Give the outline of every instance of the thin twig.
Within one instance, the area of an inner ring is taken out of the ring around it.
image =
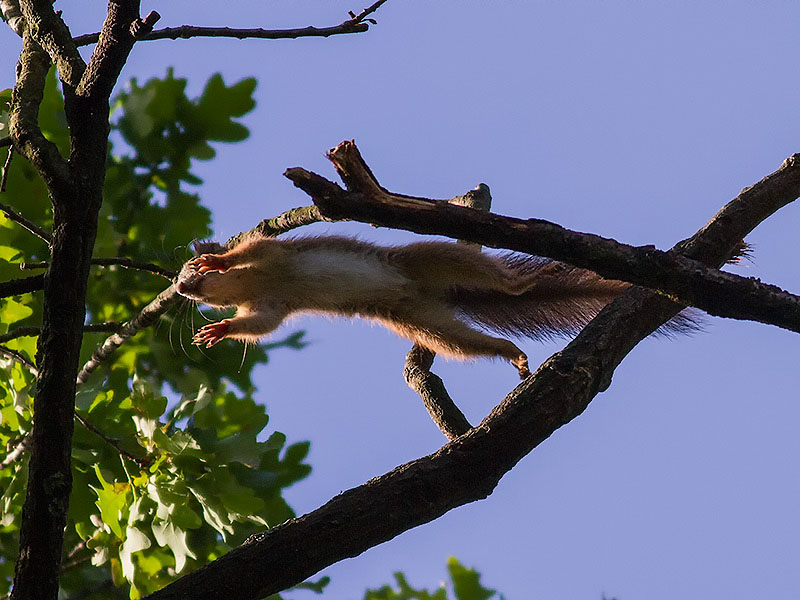
[[[115,449],[123,456],[134,462],[142,468],[145,468],[152,463],[152,459],[148,457],[136,457],[120,446],[118,442],[104,434],[103,432],[76,411],[74,413],[76,420],[88,430],[94,433]]]
[[[138,262],[126,257],[109,257],[107,258],[92,258],[91,264],[102,266],[106,266],[117,265],[126,268],[150,272],[161,276],[171,281],[176,277],[177,273],[152,263]]]
[[[144,271],[159,275],[171,281],[176,277],[177,273],[152,263],[141,262],[125,257],[109,257],[105,258],[95,258],[91,260],[91,264],[102,266],[110,266],[117,265],[126,268]],[[46,261],[39,261],[30,263],[20,263],[20,269],[27,270],[46,269],[50,264]]]
[[[29,220],[4,203],[0,203],[0,209],[10,220],[15,222],[27,230],[43,240],[49,245],[51,244],[52,238],[50,234],[42,228]]]
[[[0,177],[0,193],[5,192],[6,188],[7,180],[10,167],[14,154],[14,150],[13,146],[9,147],[8,154],[2,170],[2,174]]]
[[[29,359],[19,352],[11,349],[4,346],[0,346],[0,353],[9,357],[27,366],[35,376],[38,374],[35,364],[29,360]]]
[[[13,339],[21,337],[30,337],[37,336],[41,333],[41,328],[37,326],[23,326],[14,329],[5,334],[0,335],[0,343],[4,343]],[[88,324],[84,326],[83,330],[88,333],[105,332],[117,332],[122,329],[123,324],[119,322],[105,322],[99,323]]]
[[[26,450],[30,443],[30,436],[25,434],[12,451],[8,453],[4,459],[0,463],[0,469],[4,469],[16,461]]]

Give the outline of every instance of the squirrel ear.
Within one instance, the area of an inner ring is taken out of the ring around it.
[[[196,255],[205,254],[216,254],[223,253],[227,250],[224,246],[216,242],[195,240],[192,243],[193,250]]]

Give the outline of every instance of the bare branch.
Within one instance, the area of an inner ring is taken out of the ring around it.
[[[92,356],[83,366],[77,376],[77,385],[83,384],[94,370],[114,353],[118,347],[142,329],[151,325],[174,304],[181,299],[172,285],[163,291],[134,318],[123,325],[118,332],[110,336],[95,351]]]
[[[641,340],[677,313],[682,308],[655,292],[633,287],[604,309],[563,351],[554,355],[504,399],[482,423],[430,455],[401,466],[358,487],[342,493],[317,510],[251,537],[245,544],[148,597],[152,600],[167,600],[191,597],[235,597],[243,600],[259,598],[286,589],[331,564],[356,555],[407,530],[433,520],[456,507],[488,496],[506,472],[559,428],[581,414],[596,395],[609,387],[614,370],[627,353]],[[702,259],[713,265],[722,264],[739,241],[764,218],[789,201],[781,174],[787,165],[761,182],[758,194],[740,194],[690,240],[674,248],[697,260]]]
[[[145,27],[151,27],[161,17],[155,12],[149,13],[145,23],[139,19],[139,0],[130,0],[125,2],[109,2],[107,16],[102,29],[102,33],[91,59],[76,88],[77,95],[106,103],[133,46],[137,39],[134,34],[137,28],[134,24],[140,23]]]
[[[126,268],[150,272],[161,276],[171,281],[178,274],[155,264],[136,261],[125,257],[110,257],[108,258],[92,258],[91,264],[102,266],[108,266],[117,265]]]
[[[379,185],[352,142],[344,142],[329,152],[329,157],[349,189],[345,190],[320,176],[298,168],[286,170],[285,176],[310,195],[322,214],[332,219],[350,219],[428,234],[439,234],[475,242],[497,248],[504,248],[548,257],[592,270],[607,278],[621,280],[658,290],[680,303],[696,306],[715,316],[753,320],[800,332],[800,298],[776,287],[709,267],[673,251],[659,251],[652,246],[634,247],[594,235],[570,231],[556,224],[537,219],[524,220],[457,207],[444,202],[389,193]],[[788,158],[779,170],[740,194],[743,199],[758,197],[766,189],[773,190],[783,202],[790,202],[800,194],[800,154]],[[739,239],[727,249],[729,258],[742,243]]]
[[[41,327],[31,326],[23,326],[14,329],[5,334],[0,335],[0,343],[4,343],[13,339],[21,337],[29,337],[38,336],[41,331]],[[117,332],[122,329],[123,324],[118,322],[105,322],[85,325],[83,329],[85,333],[112,332]]]
[[[47,243],[50,244],[52,240],[50,233],[26,218],[4,203],[0,203],[0,209],[10,220],[15,222]]]
[[[234,246],[247,236],[256,235],[267,237],[273,237],[299,227],[319,222],[330,222],[334,220],[322,217],[315,205],[300,207],[288,210],[275,217],[263,220],[253,228],[245,232],[240,233],[232,237],[226,242],[225,246],[230,247]]]
[[[92,265],[105,266],[112,266],[117,265],[126,268],[144,271],[159,275],[167,279],[172,280],[178,274],[153,263],[140,262],[126,257],[107,257],[105,258],[94,258],[90,261]],[[20,268],[24,270],[41,269],[46,269],[49,263],[46,260],[32,263],[21,263]]]
[[[432,419],[437,426],[448,439],[452,440],[467,432],[472,426],[451,398],[445,388],[442,379],[430,371],[435,354],[429,350],[415,344],[407,355],[403,374],[408,386],[418,394]]]
[[[201,37],[218,37],[242,39],[248,38],[263,39],[294,39],[304,37],[327,37],[339,35],[366,32],[369,28],[366,17],[375,11],[388,0],[381,0],[343,22],[338,25],[320,28],[312,26],[298,28],[273,30],[258,28],[202,27],[187,25],[160,29],[138,38],[146,41],[168,39],[174,40]],[[82,46],[97,43],[100,33],[92,33],[74,37],[75,46]]]
[[[44,275],[36,275],[30,277],[17,279],[3,282],[0,282],[0,298],[10,297],[43,289]]]

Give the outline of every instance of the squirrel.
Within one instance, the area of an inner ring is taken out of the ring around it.
[[[452,358],[497,357],[510,361],[523,379],[530,374],[526,354],[508,339],[491,336],[475,327],[517,337],[544,338],[576,332],[630,284],[604,279],[593,272],[543,258],[516,254],[489,254],[470,244],[430,241],[387,247],[346,237],[327,236],[280,239],[252,235],[225,252],[201,254],[184,263],[175,286],[181,296],[215,307],[237,307],[235,317],[205,325],[192,337],[194,345],[210,347],[228,337],[250,343],[276,329],[290,314],[305,313],[366,318],[436,353]]]

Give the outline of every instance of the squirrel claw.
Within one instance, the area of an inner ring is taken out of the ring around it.
[[[192,341],[193,345],[201,346],[205,345],[207,349],[221,341],[227,336],[230,331],[230,323],[226,320],[222,321],[208,324],[203,327],[193,336]]]
[[[229,270],[230,266],[227,259],[223,255],[208,254],[204,254],[193,258],[187,262],[188,268],[195,272],[202,274],[213,272],[218,272],[223,273]]]

